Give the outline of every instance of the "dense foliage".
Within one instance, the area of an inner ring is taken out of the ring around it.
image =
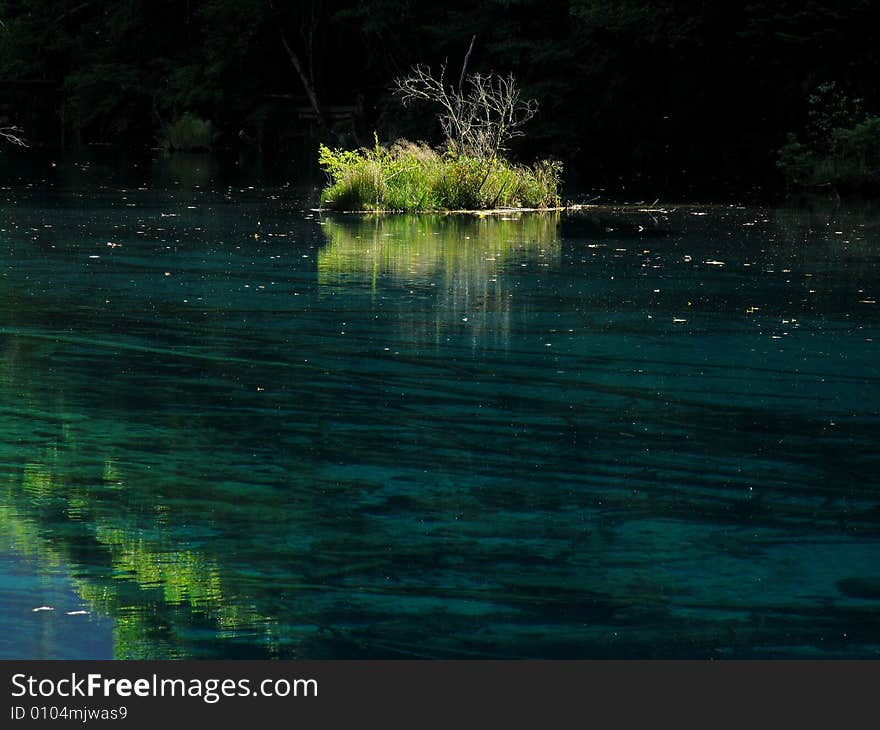
[[[642,178],[658,193],[683,181],[720,181],[741,189],[777,175],[778,152],[791,132],[801,136],[810,112],[809,98],[820,85],[833,82],[849,98],[862,98],[864,116],[841,128],[840,149],[848,149],[873,128],[860,127],[880,112],[878,33],[880,4],[864,0],[797,2],[704,3],[693,0],[499,0],[422,3],[405,0],[150,0],[0,0],[0,125],[23,126],[31,142],[56,145],[95,142],[156,144],[164,129],[188,113],[211,124],[214,148],[250,144],[269,153],[313,154],[315,137],[344,147],[365,144],[376,129],[383,140],[404,137],[436,143],[441,132],[432,111],[413,108],[402,111],[391,90],[392,80],[419,62],[437,67],[445,61],[455,76],[475,35],[470,70],[515,75],[526,97],[538,99],[540,111],[514,152],[526,157],[549,156],[564,159],[567,171],[577,170],[592,183],[637,185]]]
[[[800,134],[790,133],[787,142],[780,151],[779,165],[790,185],[802,188],[832,187],[837,190],[857,189],[862,190],[880,187],[880,117],[864,115],[861,99],[850,99],[831,82],[820,86],[809,98],[808,120]]]

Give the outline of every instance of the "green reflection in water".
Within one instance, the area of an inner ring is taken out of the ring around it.
[[[122,465],[106,455],[85,452],[86,447],[77,440],[85,415],[66,405],[64,391],[44,387],[46,370],[27,358],[29,339],[9,336],[0,368],[0,404],[3,410],[6,441],[0,485],[0,520],[4,545],[19,556],[33,560],[47,577],[63,569],[74,571],[70,581],[89,612],[113,617],[114,657],[122,659],[181,658],[192,653],[175,633],[197,623],[220,636],[234,636],[241,628],[269,630],[271,623],[251,606],[229,597],[216,556],[177,540],[180,528],[167,518],[172,507],[154,498],[149,485],[131,487]],[[115,434],[104,432],[100,442],[112,441]],[[17,433],[19,444],[13,445],[10,433]]]
[[[483,292],[489,283],[497,283],[497,276],[502,267],[525,255],[539,260],[548,266],[559,264],[560,246],[556,237],[559,213],[547,213],[506,217],[490,216],[394,215],[328,218],[324,221],[328,244],[318,252],[318,281],[323,284],[345,283],[347,277],[368,275],[374,286],[383,276],[406,280],[433,277],[440,274],[446,281],[456,276],[466,277],[466,282]]]
[[[503,216],[386,215],[378,216],[339,216],[325,219],[323,230],[329,242],[317,253],[318,283],[326,287],[339,287],[349,296],[356,296],[357,286],[368,286],[377,297],[402,288],[411,295],[429,298],[430,306],[421,318],[400,313],[395,328],[410,345],[422,346],[429,342],[436,344],[447,341],[451,329],[466,323],[470,342],[474,348],[508,347],[516,310],[523,302],[515,296],[515,284],[508,273],[513,266],[531,266],[543,270],[558,269],[562,250],[556,233],[560,218],[558,213]],[[420,307],[420,303],[403,300],[403,305]]]
[[[45,450],[42,461],[28,461],[18,485],[5,483],[0,500],[0,517],[9,546],[20,555],[38,559],[46,572],[62,566],[80,565],[71,582],[90,611],[114,617],[114,658],[175,658],[189,655],[175,633],[174,622],[202,624],[220,637],[233,635],[241,628],[268,627],[270,623],[253,608],[228,597],[220,567],[214,555],[189,547],[174,547],[174,530],[166,531],[167,504],[153,504],[153,520],[132,520],[132,516],[95,497],[94,490],[73,485],[55,446]],[[103,479],[110,490],[127,490],[119,466],[106,462]],[[92,566],[81,565],[84,552],[92,556]]]

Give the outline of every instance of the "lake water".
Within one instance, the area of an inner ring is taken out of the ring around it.
[[[0,194],[0,658],[452,658],[877,657],[880,647],[880,218],[867,212],[672,206],[597,208],[573,214],[492,218],[316,215],[296,189],[212,184],[210,179],[92,178],[87,165],[62,180],[10,180]]]

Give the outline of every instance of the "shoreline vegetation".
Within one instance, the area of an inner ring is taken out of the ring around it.
[[[480,212],[513,210],[562,210],[559,185],[562,168],[560,163],[542,159],[531,166],[515,164],[499,156],[488,158],[450,152],[440,153],[425,144],[399,140],[388,148],[376,142],[374,148],[352,151],[320,147],[319,164],[331,179],[320,195],[320,208],[340,212]]]

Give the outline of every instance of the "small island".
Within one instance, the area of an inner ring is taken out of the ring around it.
[[[415,66],[409,76],[395,79],[395,91],[405,104],[414,101],[427,101],[440,107],[438,117],[445,140],[438,150],[423,142],[414,143],[401,139],[388,146],[382,145],[374,133],[374,147],[351,151],[320,146],[319,163],[330,179],[321,194],[321,208],[339,211],[374,212],[484,212],[515,209],[550,210],[560,208],[559,184],[562,171],[562,163],[552,160],[540,160],[529,166],[512,162],[506,156],[508,142],[522,135],[521,127],[537,113],[537,101],[523,99],[513,75],[466,74],[467,56],[457,87],[446,83],[446,66],[435,76],[427,66]]]

